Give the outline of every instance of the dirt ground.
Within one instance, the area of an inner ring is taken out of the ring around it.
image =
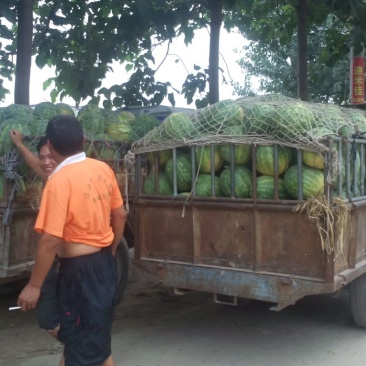
[[[135,266],[133,258],[133,250],[130,250],[130,269],[128,285],[120,303],[116,310],[113,332],[118,332],[122,329],[126,330],[148,324],[157,320],[159,316],[168,314],[187,305],[186,300],[193,301],[207,298],[206,294],[196,294],[190,299],[181,299],[174,296],[171,289],[164,288],[160,283],[157,277],[141,268]],[[44,331],[38,328],[36,310],[25,313],[19,310],[9,311],[8,307],[16,305],[18,292],[0,296],[0,365],[10,365],[14,366],[23,364],[23,361],[46,355],[61,355],[62,346]]]
[[[117,366],[284,366],[364,366],[366,357],[366,330],[357,328],[352,319],[346,290],[332,295],[310,296],[279,312],[269,311],[270,303],[253,301],[238,307],[215,304],[211,294],[192,292],[184,296],[176,296],[172,290],[161,285],[157,277],[132,264],[127,289],[117,309],[112,334],[112,349]],[[0,296],[0,365],[19,366],[57,366],[63,348],[44,331],[38,328],[35,312],[8,311],[8,307],[15,304],[17,295]]]

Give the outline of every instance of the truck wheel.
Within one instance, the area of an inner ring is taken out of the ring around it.
[[[365,273],[351,282],[349,285],[349,293],[351,309],[352,315],[357,326],[361,327],[366,328],[366,273]]]
[[[124,237],[120,242],[117,248],[115,255],[116,260],[117,264],[118,280],[118,284],[116,298],[117,303],[119,303],[127,284],[128,279],[129,267],[129,252],[128,245]]]

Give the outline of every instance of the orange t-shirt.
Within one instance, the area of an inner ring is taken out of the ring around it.
[[[45,232],[61,238],[66,242],[81,243],[99,247],[104,247],[110,245],[114,237],[110,223],[110,217],[111,209],[115,209],[121,206],[123,202],[113,170],[107,164],[87,157],[85,160],[66,165],[50,177],[44,189],[39,212],[35,226],[35,230],[41,233]]]

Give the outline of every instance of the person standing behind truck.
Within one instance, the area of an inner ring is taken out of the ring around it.
[[[43,284],[41,291],[40,299],[37,305],[37,314],[39,327],[48,331],[51,336],[57,339],[57,334],[59,327],[59,322],[57,310],[57,294],[56,290],[57,280],[57,264],[56,261],[51,268]],[[36,147],[38,155],[38,157],[23,144],[23,136],[21,132],[17,130],[10,130],[10,136],[14,145],[18,148],[29,168],[33,170],[36,175],[42,179],[44,186],[46,183],[48,178],[54,171],[57,165],[56,161],[52,157],[47,144],[47,140],[45,136],[41,136]]]
[[[50,152],[58,165],[45,186],[35,228],[41,235],[37,248],[35,263],[30,280],[19,296],[18,305],[25,311],[32,309],[36,306],[40,295],[40,289],[56,255],[59,257],[60,265],[58,279],[58,304],[60,319],[59,340],[64,343],[65,365],[97,365],[112,366],[114,363],[111,352],[111,332],[117,283],[117,270],[114,254],[122,237],[127,216],[113,170],[105,163],[86,157],[83,151],[84,135],[80,122],[74,117],[62,115],[51,118],[47,126],[46,135]]]
[[[37,176],[41,178],[44,184],[45,184],[48,178],[53,172],[57,165],[56,161],[53,158],[49,150],[45,136],[41,136],[36,147],[37,149],[38,156],[36,155],[25,146],[23,142],[23,136],[21,132],[17,130],[10,130],[10,136],[13,143],[17,148],[23,157],[26,163],[29,167]]]

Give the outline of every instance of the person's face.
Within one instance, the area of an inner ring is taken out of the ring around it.
[[[51,175],[55,169],[57,165],[56,161],[53,159],[49,149],[47,145],[45,145],[40,149],[39,156],[40,166],[47,176]]]

